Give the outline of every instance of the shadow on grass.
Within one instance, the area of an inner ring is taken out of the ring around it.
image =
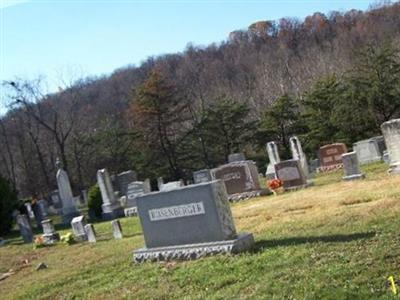
[[[255,247],[255,252],[263,251],[264,248],[270,248],[284,246],[292,246],[301,244],[312,243],[338,243],[349,242],[361,239],[368,239],[374,237],[376,234],[376,232],[360,232],[362,233],[344,234],[340,234],[320,236],[298,237],[294,237],[281,239],[263,240],[257,241]]]

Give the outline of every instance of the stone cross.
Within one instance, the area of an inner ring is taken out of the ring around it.
[[[352,180],[361,179],[365,178],[365,175],[361,173],[359,166],[359,162],[358,159],[357,154],[354,150],[353,152],[349,152],[342,155],[342,159],[344,168],[345,175],[342,180]]]
[[[69,178],[67,172],[60,167],[57,172],[57,182],[59,195],[62,203],[62,209],[63,223],[69,223],[74,217],[78,215],[78,211],[77,210],[73,199],[73,195],[71,187]]]
[[[389,171],[388,169],[389,174],[400,174],[400,119],[394,119],[389,121],[385,122],[381,125],[381,130],[382,130],[390,160]]]
[[[33,239],[33,234],[29,221],[28,217],[24,214],[20,214],[16,216],[16,221],[23,239],[25,243],[32,243]]]
[[[120,204],[116,198],[112,185],[110,177],[106,169],[102,169],[97,171],[97,181],[100,189],[103,202],[102,207],[103,214],[102,212],[103,219],[112,219],[123,215],[123,210]]]
[[[88,224],[84,226],[84,229],[86,233],[88,242],[95,243],[96,243],[96,233],[93,225],[92,224]]]
[[[113,235],[115,239],[121,239],[123,238],[122,229],[119,220],[112,220],[111,223]]]
[[[269,158],[269,162],[266,173],[266,178],[268,179],[272,179],[276,178],[275,167],[274,167],[276,163],[280,162],[279,152],[278,151],[277,144],[274,142],[268,142],[266,146],[267,150],[268,158]]]
[[[290,145],[292,154],[292,158],[296,160],[299,160],[305,176],[309,178],[309,173],[308,162],[305,153],[303,152],[301,144],[297,136],[294,136],[290,138]]]

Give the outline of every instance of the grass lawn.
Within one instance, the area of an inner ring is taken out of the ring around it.
[[[390,176],[386,174],[387,165],[377,163],[362,167],[366,175],[366,180],[351,182],[341,182],[342,171],[317,176],[314,187],[281,195],[256,198],[231,205],[238,231],[252,232],[256,240],[256,246],[253,252],[232,256],[215,256],[192,261],[180,262],[132,264],[132,250],[143,246],[144,242],[138,218],[123,218],[121,222],[126,237],[121,240],[112,240],[110,222],[94,224],[100,240],[97,244],[82,243],[69,246],[59,244],[55,246],[34,250],[31,245],[22,244],[19,234],[8,237],[9,243],[0,249],[0,274],[12,270],[16,273],[0,282],[0,299],[112,299],[117,298],[140,299],[294,299],[400,299],[391,293],[387,279],[391,274],[400,282],[400,176]],[[48,265],[48,269],[36,271],[35,266],[42,261]],[[69,230],[61,230],[62,235]]]

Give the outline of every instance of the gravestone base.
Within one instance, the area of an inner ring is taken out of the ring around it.
[[[393,164],[389,166],[388,173],[391,175],[400,175],[400,164]]]
[[[271,194],[271,193],[269,190],[265,189],[261,190],[253,191],[241,193],[236,194],[228,195],[228,200],[231,202],[235,202],[245,200],[252,198],[261,196],[265,196]]]
[[[250,250],[254,245],[254,238],[252,234],[248,233],[241,233],[233,240],[222,241],[201,243],[152,248],[145,248],[139,249],[133,252],[133,261],[136,263],[141,263],[147,261],[158,261],[181,260],[192,260],[207,256],[219,254],[235,254]]]
[[[355,180],[364,179],[365,177],[365,175],[363,174],[353,174],[355,175],[351,175],[342,177],[343,180],[348,181]]]
[[[60,241],[60,237],[59,233],[56,232],[52,234],[43,234],[43,240],[46,245],[51,245],[59,241]]]
[[[105,220],[111,220],[125,216],[124,215],[124,210],[119,204],[109,205],[110,204],[104,205],[103,203],[102,208],[102,219]]]

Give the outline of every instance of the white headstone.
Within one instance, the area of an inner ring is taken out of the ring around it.
[[[309,177],[309,172],[307,159],[305,153],[303,152],[301,144],[298,138],[299,137],[294,136],[290,138],[290,145],[292,154],[292,158],[296,160],[299,160],[305,176],[308,177]]]
[[[106,169],[102,169],[97,171],[97,181],[100,189],[103,202],[102,206],[103,216],[104,219],[112,219],[123,215],[123,210],[115,195],[112,185],[110,177]]]
[[[69,223],[73,217],[79,214],[74,203],[73,195],[69,179],[67,172],[60,168],[59,169],[56,176],[57,178],[57,182],[59,195],[62,203],[62,207],[63,223]]]
[[[268,158],[269,158],[269,162],[266,173],[266,178],[268,179],[272,179],[276,178],[275,168],[275,164],[281,161],[280,160],[277,144],[274,142],[268,142],[266,146],[267,150]]]

